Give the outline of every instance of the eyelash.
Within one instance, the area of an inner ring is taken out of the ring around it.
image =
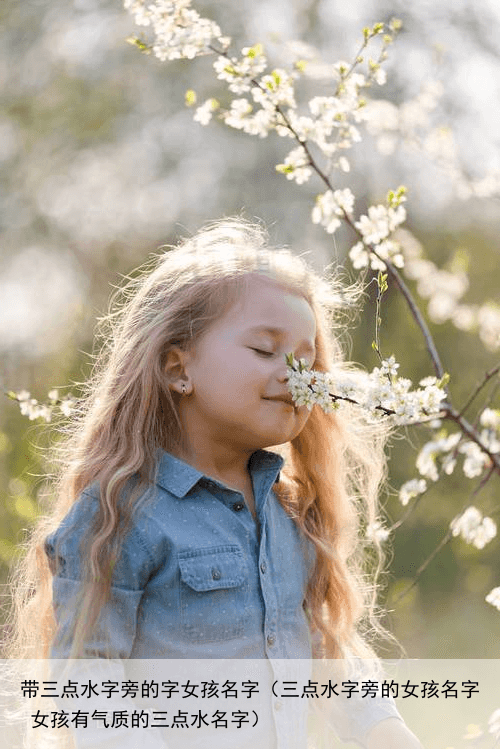
[[[254,348],[252,348],[252,350],[261,355],[271,357],[269,356],[273,356],[274,354],[273,352],[269,352],[261,350]]]
[[[268,352],[263,350],[255,349],[257,348],[250,348],[257,353],[262,356],[269,357],[270,357],[274,356],[274,352]],[[312,362],[311,365],[312,367]]]

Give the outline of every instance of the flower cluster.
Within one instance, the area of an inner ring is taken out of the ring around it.
[[[428,300],[427,312],[434,323],[441,324],[449,320],[457,329],[472,331],[477,329],[481,340],[489,350],[494,351],[500,348],[500,304],[488,301],[480,305],[461,304],[460,300],[469,288],[469,282],[465,271],[468,261],[468,256],[465,250],[459,248],[450,262],[450,269],[440,269],[430,260],[424,257],[422,244],[407,230],[399,228],[394,235],[404,254],[404,273],[407,278],[417,282],[417,292],[423,298]]]
[[[191,0],[156,0],[152,2],[145,0],[124,0],[124,6],[134,17],[135,23],[140,26],[152,26],[155,38],[152,48],[154,55],[163,61],[184,58],[191,59],[199,55],[207,54],[211,52],[210,46],[214,40],[224,47],[228,46],[231,40],[221,36],[220,27],[214,22],[201,16],[194,10],[190,8]],[[132,40],[141,48],[148,48],[145,44],[137,40]]]
[[[476,548],[481,549],[496,536],[497,531],[497,527],[494,521],[489,517],[484,517],[476,507],[470,505],[461,515],[457,517],[451,522],[450,526],[453,536],[461,536],[466,542],[475,546]]]
[[[18,401],[21,414],[28,416],[29,420],[44,419],[47,423],[51,422],[54,409],[57,407],[64,416],[69,416],[72,414],[76,404],[76,399],[70,394],[60,399],[58,389],[53,389],[48,394],[48,403],[39,403],[37,399],[31,397],[29,391],[24,390],[17,392],[8,392],[7,395],[12,399]]]
[[[276,69],[258,79],[241,71],[245,69],[243,60],[248,59],[255,60],[255,56],[251,56],[251,51],[255,48],[244,48],[244,57],[239,61],[231,59],[229,63],[225,57],[220,57],[213,65],[220,70],[219,76],[231,81],[228,86],[234,90],[250,90],[251,98],[238,98],[232,100],[229,109],[221,111],[220,117],[226,125],[235,129],[239,129],[251,135],[266,137],[273,128],[280,135],[293,135],[281,109],[288,107],[295,107],[294,81],[295,73],[290,74],[282,69]],[[258,69],[265,63],[261,62]],[[255,105],[259,105],[255,110]]]
[[[453,133],[449,127],[433,123],[433,115],[444,92],[444,86],[438,81],[429,81],[424,84],[416,97],[403,103],[399,106],[387,100],[379,99],[367,101],[362,113],[368,132],[375,137],[376,146],[380,153],[387,156],[395,152],[397,145],[401,144],[416,150],[442,169],[448,176],[460,199],[465,200],[471,197],[497,197],[500,193],[500,172],[492,172],[479,179],[472,179],[464,171],[460,163],[459,152]]]
[[[420,475],[433,481],[437,481],[439,477],[438,462],[444,473],[449,475],[453,472],[456,465],[455,453],[464,454],[463,469],[464,475],[468,478],[473,478],[482,474],[484,468],[491,466],[491,460],[488,454],[482,450],[477,442],[469,440],[461,442],[462,432],[457,432],[449,435],[443,430],[436,437],[425,444],[421,449],[417,458],[416,465]],[[498,440],[500,432],[489,429],[483,429],[479,436],[484,447],[494,453],[500,452]]]
[[[345,216],[351,216],[354,206],[354,196],[350,188],[333,191],[329,190],[324,193],[317,196],[315,205],[312,212],[312,222],[324,226],[327,232],[331,234],[341,225],[341,219]]]
[[[359,269],[370,265],[373,270],[386,270],[384,259],[388,259],[397,267],[403,267],[404,261],[400,245],[389,237],[406,219],[406,212],[404,206],[406,188],[401,185],[396,192],[389,191],[387,205],[370,206],[366,215],[361,215],[357,221],[353,220],[354,196],[349,188],[334,191],[330,190],[317,196],[311,215],[312,222],[323,226],[328,233],[333,234],[341,225],[341,219],[347,219],[358,231],[362,240],[354,245],[348,253],[355,269]],[[375,249],[377,254],[371,251]]]
[[[335,375],[329,372],[322,372],[308,369],[305,359],[295,360],[292,353],[286,355],[288,370],[288,387],[297,406],[306,405],[310,411],[316,403],[327,413],[332,412],[339,408],[342,402],[347,402],[363,408],[369,418],[376,419],[387,417],[397,424],[408,424],[439,413],[441,409],[441,405],[446,396],[442,382],[433,377],[426,378],[418,383],[425,387],[411,391],[412,381],[406,378],[397,378],[396,373],[398,366],[393,356],[383,361],[381,368],[377,367],[369,374],[363,372]]]
[[[438,466],[438,460],[444,473],[450,475],[453,471],[457,460],[450,454],[454,451],[460,441],[462,435],[459,431],[448,436],[444,430],[436,438],[427,442],[421,449],[417,458],[416,465],[420,475],[433,481],[437,481],[439,477]]]
[[[378,59],[366,58],[359,54],[352,65],[342,61],[330,67],[329,75],[335,84],[334,95],[313,97],[308,103],[309,114],[298,114],[294,81],[307,70],[308,60],[296,60],[292,72],[279,67],[268,72],[266,55],[261,44],[243,48],[239,57],[228,54],[226,49],[230,40],[218,38],[219,27],[212,29],[212,37],[223,43],[222,51],[210,45],[211,51],[220,53],[213,64],[218,79],[226,82],[229,91],[238,95],[249,94],[246,98],[234,98],[224,110],[215,99],[209,99],[196,109],[195,119],[203,125],[208,124],[215,110],[220,108],[219,117],[228,126],[264,138],[273,130],[280,136],[293,138],[300,144],[285,157],[283,163],[277,165],[277,170],[300,184],[308,180],[312,173],[310,161],[303,147],[307,142],[315,145],[328,160],[329,169],[337,168],[346,173],[351,167],[343,152],[362,139],[355,123],[362,121],[361,111],[367,101],[361,95],[361,91],[375,83],[382,85],[387,78],[380,64],[387,58],[386,50],[402,24],[394,18],[386,29],[391,33],[383,34],[385,27],[381,22],[363,30],[363,50],[374,37],[382,36],[382,46]],[[175,25],[174,16],[182,10],[186,12],[187,0],[181,2],[161,3],[162,15],[167,14],[166,5],[170,8],[167,26]],[[146,15],[140,2],[140,11],[133,11],[142,23],[154,22],[150,13],[161,4],[158,0],[155,5],[149,5]],[[198,29],[199,47],[198,55],[208,50],[209,43],[205,40],[202,32]],[[192,91],[186,94],[186,102],[192,107]],[[181,44],[178,50],[180,57],[188,57]],[[361,73],[358,66],[366,62],[366,73]],[[126,0],[126,7],[133,9],[137,4],[129,5],[133,0]],[[172,59],[172,50],[169,46],[167,56]],[[209,30],[212,23],[203,18]],[[176,42],[172,33],[171,46]],[[198,27],[202,19],[195,19]]]
[[[242,57],[238,60],[237,58],[220,55],[213,64],[214,69],[217,74],[217,78],[228,82],[228,89],[234,93],[240,94],[250,91],[255,85],[254,80],[267,68],[267,60],[264,54],[264,50],[262,44],[257,44],[252,47],[246,47],[242,49]]]

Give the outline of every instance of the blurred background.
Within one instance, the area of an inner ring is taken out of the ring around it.
[[[207,220],[239,213],[266,221],[273,241],[307,253],[317,270],[336,260],[355,278],[346,254],[356,239],[345,231],[331,237],[309,220],[314,198],[323,186],[314,179],[299,188],[273,169],[292,147],[290,141],[271,136],[264,140],[233,131],[215,121],[202,128],[184,105],[185,90],[195,88],[200,102],[224,89],[214,82],[210,58],[162,63],[124,42],[141,31],[117,0],[1,0],[0,9],[0,351],[2,390],[27,390],[42,402],[53,387],[78,394],[77,385],[89,374],[95,319],[105,311],[113,288],[156,249],[196,230]],[[500,168],[498,119],[500,110],[500,8],[495,0],[402,1],[338,0],[228,0],[194,3],[200,13],[214,19],[233,40],[233,50],[261,41],[276,65],[317,51],[324,63],[353,59],[359,47],[362,27],[398,16],[404,28],[389,53],[387,85],[369,91],[370,97],[385,99],[386,126],[365,136],[349,156],[351,172],[338,175],[338,187],[352,187],[360,213],[367,203],[383,202],[388,189],[405,183],[409,192],[407,227],[440,270],[467,271],[470,284],[462,289],[463,303],[476,306],[491,299],[490,334],[459,330],[445,315],[434,312],[429,320],[458,408],[484,373],[499,361],[495,330],[499,330],[500,216],[494,178],[483,179]],[[426,495],[406,523],[396,532],[385,582],[390,612],[387,624],[412,658],[498,658],[500,613],[483,600],[500,581],[500,544],[496,538],[481,551],[456,538],[439,553],[410,592],[394,603],[445,533],[452,517],[461,509],[480,479],[465,479],[460,466]],[[9,608],[8,571],[40,509],[44,480],[43,447],[56,438],[49,427],[31,423],[6,396],[0,403],[0,576],[3,616]],[[417,380],[433,373],[423,342],[401,299],[390,290],[383,300],[381,350],[402,363],[400,374]],[[428,438],[424,428],[414,428],[392,443],[389,494],[384,503],[389,523],[403,514],[396,492],[404,481],[417,476],[414,458]],[[375,289],[371,286],[357,326],[349,330],[350,357],[370,370],[379,363],[372,349]],[[477,496],[474,504],[498,521],[498,477]],[[420,105],[406,110],[405,129],[391,125],[391,116],[408,100]],[[310,90],[331,91],[331,82],[312,80]],[[434,133],[422,146],[423,134],[428,128]]]

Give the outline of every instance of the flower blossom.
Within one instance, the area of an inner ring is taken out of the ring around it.
[[[463,465],[463,473],[469,478],[473,478],[480,475],[483,472],[484,468],[490,465],[491,461],[488,455],[483,451],[482,451],[477,443],[470,441],[468,441],[459,446],[459,451],[466,456]]]
[[[124,0],[124,7],[132,14],[137,25],[152,27],[155,37],[152,49],[156,57],[163,61],[184,58],[191,59],[197,56],[210,53],[210,44],[215,40],[224,48],[228,46],[230,40],[222,36],[219,26],[214,22],[201,16],[194,10],[190,8],[191,0],[156,0],[152,2],[148,0]]]
[[[209,98],[200,106],[196,110],[193,119],[198,122],[202,125],[206,125],[211,121],[213,112],[218,108],[219,104],[217,100],[213,98]]]
[[[398,367],[393,356],[383,361],[381,368],[375,368],[369,375],[363,372],[351,373],[335,373],[309,370],[304,359],[296,361],[291,353],[286,356],[288,366],[288,388],[297,406],[306,405],[310,411],[316,403],[327,413],[335,411],[345,402],[350,402],[364,409],[370,418],[377,420],[383,417],[389,418],[396,424],[408,424],[427,416],[439,413],[442,401],[446,396],[444,390],[438,386],[436,378],[427,378],[428,382],[425,388],[411,390],[412,382],[406,378],[398,378],[390,372],[396,372]]]
[[[310,166],[310,160],[305,150],[301,145],[290,152],[286,158],[284,163],[276,165],[276,170],[286,175],[287,179],[291,180],[295,180],[297,184],[302,184],[308,180],[312,174],[312,170]]]
[[[329,190],[324,193],[317,196],[315,205],[311,213],[312,223],[323,225],[328,233],[334,233],[336,229],[340,227],[341,223],[340,218],[351,214],[354,206],[354,196],[351,189],[347,188],[342,190],[337,190],[333,192]]]
[[[495,607],[500,611],[500,587],[496,587],[489,592],[485,599],[489,603]],[[499,716],[500,718],[500,713]]]
[[[403,507],[407,505],[411,499],[425,492],[427,488],[427,482],[423,479],[413,479],[406,482],[400,487],[399,494],[399,499]]]
[[[70,393],[64,398],[60,399],[59,394],[57,389],[53,389],[48,393],[49,403],[39,403],[37,399],[31,397],[31,394],[25,390],[20,391],[16,393],[11,392],[7,394],[13,399],[18,401],[21,414],[27,416],[31,422],[42,417],[46,423],[50,423],[52,419],[52,415],[55,407],[58,406],[61,412],[66,416],[70,416],[75,407],[76,401]]]
[[[256,45],[253,47],[246,47],[242,49],[242,56],[240,59],[230,58],[220,55],[213,64],[214,69],[217,74],[217,78],[227,82],[229,90],[237,94],[246,92],[250,90],[253,84],[253,80],[265,70],[267,65],[267,60],[263,53],[263,49],[262,45]]]
[[[444,455],[453,451],[460,441],[461,435],[460,431],[450,435],[446,435],[430,441],[425,444],[421,449],[417,458],[416,465],[417,469],[422,476],[436,482],[439,477],[437,464],[436,462],[438,457]]]
[[[496,536],[497,531],[497,527],[494,521],[488,517],[483,517],[480,511],[476,507],[472,506],[466,509],[463,513],[451,522],[450,527],[454,536],[460,535],[466,542],[475,546],[476,548],[481,549]]]
[[[395,208],[381,205],[370,206],[368,210],[368,215],[362,215],[355,225],[362,235],[365,243],[377,245],[391,233],[397,226],[405,221],[406,217],[406,211],[404,207],[400,205]]]

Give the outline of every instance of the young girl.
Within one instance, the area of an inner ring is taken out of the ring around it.
[[[52,515],[38,524],[18,585],[18,641],[9,653],[14,657],[145,659],[239,659],[376,658],[366,639],[375,595],[361,572],[364,562],[360,529],[376,519],[377,492],[384,474],[384,428],[371,426],[353,409],[326,414],[318,407],[295,406],[287,388],[286,354],[291,352],[319,371],[349,370],[334,332],[338,313],[356,298],[356,288],[343,289],[333,276],[324,281],[302,259],[283,249],[270,250],[262,229],[238,219],[214,223],[158,258],[154,265],[128,285],[124,301],[108,316],[109,334],[70,437],[66,441],[57,502]],[[420,747],[389,699],[367,700],[340,735],[370,749]]]

